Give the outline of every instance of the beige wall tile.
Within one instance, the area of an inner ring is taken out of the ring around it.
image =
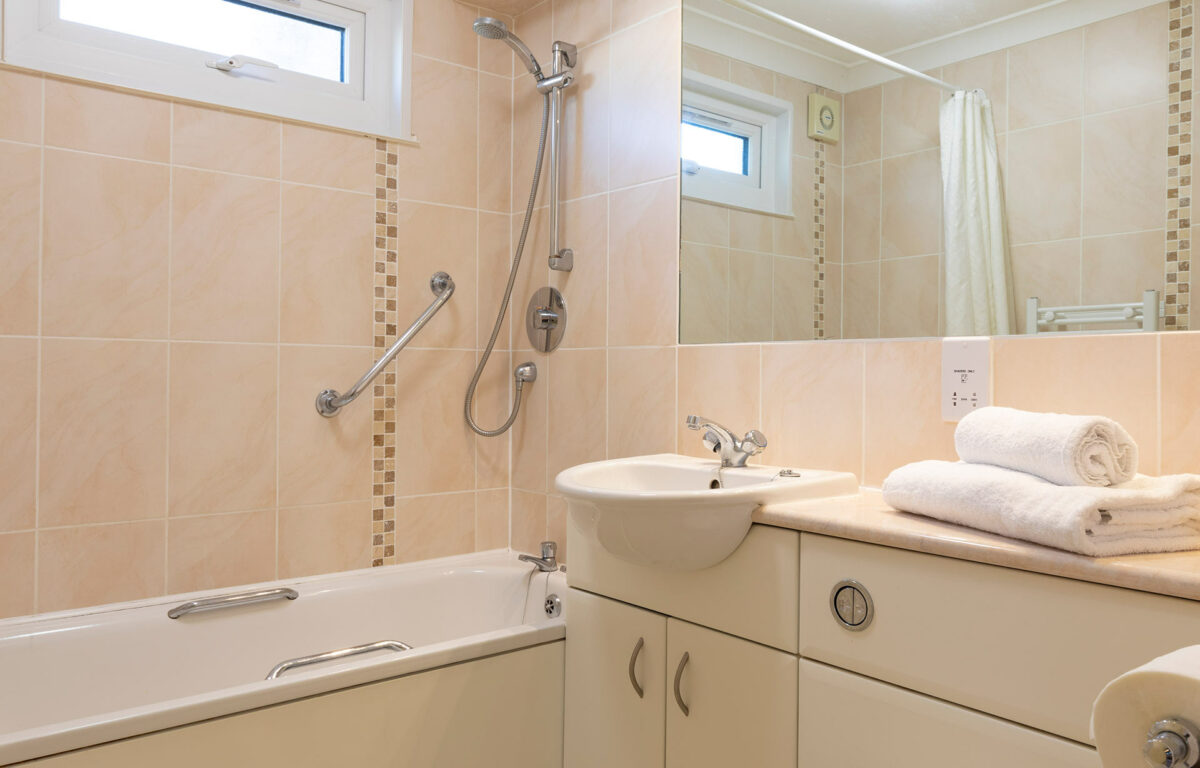
[[[673,178],[656,183],[613,193],[610,197],[609,244],[610,253],[609,274],[609,345],[616,346],[667,345],[676,340],[677,316],[679,193],[678,179]]]
[[[881,163],[871,163],[863,165],[846,168],[844,178],[845,185],[843,214],[844,218],[843,236],[844,242],[843,262],[860,262],[878,260],[880,250]]]
[[[864,344],[819,344],[764,345],[762,365],[763,431],[768,437],[769,446],[763,460],[770,463],[809,468],[849,471],[861,476],[862,468],[862,444]]]
[[[543,382],[525,386],[520,412],[512,429],[512,460],[511,483],[513,488],[531,491],[545,492],[547,484],[548,402],[550,394],[544,380],[549,368],[548,356],[532,354],[514,357],[514,361],[534,361]],[[508,415],[507,408],[504,417]]]
[[[242,513],[172,519],[167,524],[167,593],[177,593],[220,588],[274,580],[275,576],[276,512],[271,509]]]
[[[1085,30],[1084,95],[1085,108],[1088,113],[1106,111],[1167,98],[1168,76],[1168,3],[1159,3],[1149,7],[1089,25]]]
[[[714,205],[684,198],[681,202],[681,241],[725,247],[730,247],[730,209],[722,206]]]
[[[504,423],[511,412],[512,394],[514,384],[512,354],[504,351],[497,351],[490,357],[479,382],[474,401],[474,412],[477,425],[485,429],[493,429]],[[510,484],[510,440],[507,434],[495,437],[475,436],[475,488],[507,488]],[[475,361],[479,360],[481,352],[476,354]]]
[[[480,491],[475,494],[476,501],[475,512],[475,533],[474,546],[476,551],[507,548],[509,540],[509,489]]]
[[[880,338],[904,338],[938,336],[939,307],[941,296],[939,281],[940,270],[938,255],[882,261],[880,267]]]
[[[396,503],[396,562],[408,562],[475,552],[475,535],[476,495],[472,492],[398,499]]]
[[[932,148],[939,146],[939,128],[938,119],[941,95],[940,90],[914,78],[902,77],[885,83],[882,87],[882,114],[887,117],[882,122],[882,151],[885,158]]]
[[[844,259],[843,233],[844,227],[843,197],[844,171],[840,166],[826,166],[826,263],[841,263]]]
[[[730,307],[729,284],[730,254],[728,249],[684,243],[681,249],[680,282],[680,320],[679,341],[686,344],[723,342],[729,340],[729,321]]]
[[[276,179],[280,176],[281,126],[280,121],[177,103],[173,106],[172,160],[174,164]]]
[[[0,370],[4,371],[7,407],[4,419],[0,421],[0,489],[0,531],[13,531],[33,528],[35,524],[35,481],[38,355],[37,340],[0,338]],[[5,612],[0,606],[0,615]]]
[[[881,254],[884,259],[937,253],[940,249],[942,190],[940,159],[938,151],[934,150],[885,160],[882,165],[882,198]]]
[[[498,212],[508,212],[511,207],[512,170],[513,122],[513,84],[509,78],[481,74],[479,80],[479,125],[487,128],[478,132],[478,208]],[[519,169],[524,173],[528,173],[527,169]]]
[[[284,184],[282,199],[281,339],[286,343],[369,345],[373,337],[372,315],[374,243],[373,231],[374,207],[372,198],[347,192]]]
[[[814,253],[814,212],[812,188],[815,177],[814,160],[810,158],[794,156],[792,162],[793,184],[791,217],[771,217],[774,238],[773,249],[774,254],[801,258],[812,258]],[[827,213],[826,228],[828,232],[829,222]]]
[[[164,338],[167,330],[167,276],[169,173],[168,167],[53,150],[45,152],[42,296],[43,333],[54,335],[106,336],[132,338]]]
[[[731,62],[730,79],[734,84],[767,95],[773,95],[775,74],[771,70],[756,66],[733,58]]]
[[[0,591],[0,618],[4,618],[32,614],[35,610],[35,534],[31,532],[0,534],[0,584],[4,584],[4,589]]]
[[[430,288],[430,278],[437,270],[449,273],[455,281],[455,293],[413,342],[413,346],[473,349],[476,343],[476,215],[474,211],[449,207],[402,202],[396,204],[400,249],[398,253],[397,303],[401,333],[435,299]],[[499,291],[503,288],[489,286],[489,291]]]
[[[731,61],[728,57],[692,44],[683,44],[682,61],[683,68],[726,81],[730,80],[730,71]],[[641,5],[641,0],[626,0],[627,3]]]
[[[511,226],[512,216],[480,212],[477,225],[478,260],[477,333],[477,344],[480,348],[487,343],[492,333],[511,265],[513,254]],[[511,349],[511,316],[515,306],[504,318],[496,345],[497,349]],[[520,224],[519,220],[516,225],[519,231]]]
[[[772,339],[773,317],[773,286],[775,281],[784,282],[788,279],[783,275],[774,275],[775,257],[770,254],[732,251],[730,255],[729,278],[729,341],[739,342],[768,341]],[[807,272],[807,282],[811,283],[813,276],[810,266]]]
[[[167,431],[167,345],[160,343],[117,341],[82,341],[46,339],[42,343],[39,525],[48,526],[135,520],[164,516]]]
[[[165,522],[160,520],[44,530],[38,534],[37,576],[38,582],[38,611],[47,612],[138,599],[163,594],[165,574],[164,550]]]
[[[371,435],[372,425],[371,390],[366,391],[359,400],[347,406],[334,418],[323,418],[314,407],[315,396],[325,388],[335,388],[342,392],[369,368],[373,361],[370,350],[297,347],[286,346],[280,349],[279,432],[279,479],[278,500],[281,505],[294,506],[366,499],[371,496]],[[365,521],[370,518],[368,505]]]
[[[1122,303],[1140,300],[1143,290],[1157,289],[1162,296],[1164,289],[1164,255],[1166,251],[1165,232],[1160,230],[1132,234],[1084,239],[1082,255],[1082,301],[1087,304],[1100,303]]]
[[[414,53],[439,59],[472,68],[477,66],[477,42],[472,26],[477,8],[462,3],[444,0],[415,0],[413,7],[413,18],[412,43]],[[501,41],[492,41],[494,46],[503,47]]]
[[[609,190],[609,165],[610,117],[612,106],[610,44],[605,40],[580,51],[576,79],[564,104],[563,113],[562,156],[560,186],[562,199],[572,199]],[[526,191],[515,200],[520,206],[528,196],[529,167],[521,166],[517,185],[526,185]],[[537,129],[517,134],[517,140],[529,150],[533,150]],[[528,88],[529,84],[517,81],[517,88]],[[582,0],[593,6],[603,5],[592,0]],[[558,36],[557,39],[570,40],[574,38]]]
[[[165,162],[170,161],[170,139],[171,105],[169,101],[48,78],[45,82],[45,143],[51,146],[150,161]]]
[[[15,144],[0,144],[0,168],[5,169],[0,176],[0,252],[3,256],[4,267],[0,272],[0,333],[33,335],[37,332],[38,319],[39,205],[41,194],[41,174],[42,152],[40,148]],[[0,78],[0,90],[4,82]]]
[[[544,100],[524,75],[511,80],[513,112],[512,131],[514,137],[511,150],[512,164],[512,192],[510,198],[510,206],[513,213],[523,213],[528,201],[533,170],[536,166],[536,157]],[[537,192],[535,206],[540,209],[548,204],[548,177],[543,176]],[[491,159],[481,158],[481,167],[486,168]],[[577,119],[564,130],[564,145],[566,132],[570,130],[570,125],[579,124]],[[548,174],[548,162],[543,162],[543,173]],[[574,99],[569,97],[563,113]],[[560,183],[560,190],[566,189]]]
[[[705,457],[712,456],[702,444],[702,433],[688,430],[684,422],[687,415],[697,415],[718,421],[739,434],[760,426],[760,347],[756,345],[718,345],[714,346],[684,346],[678,348],[678,398],[676,431],[677,449],[681,454]]]
[[[282,130],[282,178],[286,181],[330,187],[371,194],[375,192],[375,140],[372,138],[288,123],[284,123]]]
[[[169,485],[168,506],[169,515],[193,515],[274,507],[276,495],[276,405],[277,349],[272,345],[171,344],[170,389]]]
[[[1138,335],[1023,338],[1019,337],[999,338],[994,341],[994,404],[1030,410],[1104,415],[1119,421],[1138,443],[1140,451],[1140,470],[1148,475],[1159,472],[1156,379],[1157,341],[1153,335]]]
[[[278,578],[290,578],[370,567],[371,560],[371,501],[356,501],[343,503],[280,510],[278,514]]]
[[[561,209],[560,230],[563,245],[574,250],[574,268],[569,272],[552,271],[550,284],[563,292],[570,313],[568,330],[562,341],[564,348],[603,347],[607,338],[608,218],[608,196],[601,195],[565,203]]]
[[[878,488],[888,473],[906,463],[926,459],[954,459],[953,435],[955,424],[941,421],[940,405],[941,341],[866,344],[865,427],[865,466],[863,484]]]
[[[948,65],[943,68],[943,76],[945,80],[961,87],[983,89],[992,103],[995,130],[1000,133],[1007,131],[1008,93],[1008,51],[999,51]]]
[[[519,552],[536,553],[540,551],[540,542],[545,540],[546,530],[547,498],[545,494],[514,490],[512,494],[512,522],[511,545],[512,549]]]
[[[607,401],[606,384],[607,350],[560,350],[549,359],[549,388],[557,393],[570,393],[570,397],[549,397],[548,486],[552,487],[558,473],[574,465],[601,460],[606,457],[607,409],[603,406]],[[593,407],[580,407],[586,403]]]
[[[592,44],[607,36],[610,32],[612,17],[612,3],[607,0],[553,0],[553,35],[556,40],[569,41],[581,48]]]
[[[280,188],[277,182],[177,168],[174,172],[172,198],[171,337],[178,339],[253,342],[274,342],[278,337],[280,234]]]
[[[1107,234],[1164,227],[1165,219],[1167,149],[1162,137],[1166,135],[1166,113],[1160,103],[1085,118],[1083,133],[1083,235]]]
[[[643,23],[619,32],[611,37],[611,81],[622,85],[612,91],[611,111],[610,186],[615,189],[676,174],[679,162],[680,66],[681,19],[679,10],[670,10]]]
[[[472,351],[408,349],[396,361],[397,402],[396,417],[398,435],[396,450],[396,489],[400,495],[472,490],[475,484],[472,468],[476,443],[462,416],[462,398],[474,367],[475,355]]]
[[[614,31],[638,22],[652,15],[678,6],[678,0],[613,0],[613,27]]]
[[[546,539],[558,543],[557,558],[560,564],[567,562],[567,505],[564,498],[552,495],[547,497],[547,522]]]
[[[42,138],[43,92],[43,77],[9,70],[0,70],[0,139],[33,143],[40,143]]]
[[[806,117],[808,113],[808,96],[817,91],[817,86],[807,82],[775,72],[774,77],[774,96],[792,103],[794,119],[797,121],[792,131],[792,154],[812,159],[814,157],[816,142],[808,138],[806,124]],[[840,145],[826,145],[831,148]],[[808,171],[811,173],[811,164]]]
[[[515,28],[526,43],[536,54],[549,51],[553,40],[553,4],[552,0],[533,1],[521,3],[522,8],[515,20]],[[542,54],[538,60],[548,59],[548,55]]]
[[[761,213],[739,210],[730,210],[730,247],[736,250],[751,251],[762,253],[775,253],[773,238],[773,217]]]
[[[843,266],[835,264],[826,264],[826,280],[824,298],[825,339],[840,339],[842,335],[842,302]]]
[[[675,452],[676,349],[669,348],[610,349],[608,367],[608,459],[660,453]]]
[[[880,159],[881,155],[882,105],[882,88],[877,86],[845,95],[843,119],[844,128],[843,161],[847,166]]]
[[[842,334],[845,339],[879,338],[880,267],[877,261],[855,264],[843,264],[843,313]]]
[[[770,286],[772,293],[772,337],[775,341],[812,339],[814,335],[814,283],[816,276],[814,264],[811,260],[776,256],[773,260],[774,277]]]
[[[1200,333],[1168,333],[1161,336],[1162,428],[1162,459],[1161,472],[1166,473],[1200,473],[1200,405],[1196,397],[1196,383],[1200,376]]]
[[[412,130],[420,141],[420,146],[400,146],[398,152],[398,193],[400,198],[467,206],[475,205],[477,198],[476,174],[477,106],[478,76],[474,71],[419,56],[412,60]]]
[[[1080,235],[1081,165],[1080,125],[1077,120],[1030,130],[1008,133],[1007,209],[1011,242],[1017,244],[1075,237]]]
[[[1081,241],[1077,239],[1066,240],[1011,247],[1011,256],[1016,316],[1016,329],[1018,333],[1026,333],[1025,311],[1027,300],[1031,297],[1039,297],[1043,306],[1061,306],[1083,303],[1080,293],[1081,271]]]
[[[1009,49],[1009,129],[1021,129],[1076,118],[1082,114],[1082,61],[1083,31],[1076,29]]]

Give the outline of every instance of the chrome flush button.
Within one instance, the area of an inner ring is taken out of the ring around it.
[[[843,580],[833,587],[830,598],[831,611],[839,623],[845,628],[851,631],[862,631],[872,622],[874,615],[873,601],[865,587],[856,580]]]

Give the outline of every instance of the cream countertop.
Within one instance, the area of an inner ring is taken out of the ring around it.
[[[859,495],[818,500],[761,508],[754,513],[752,522],[948,557],[1195,600],[1200,600],[1200,551],[1104,558],[1091,558],[898,511],[884,503],[880,492],[864,489]]]

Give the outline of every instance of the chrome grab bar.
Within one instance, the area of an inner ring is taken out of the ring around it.
[[[429,321],[451,297],[455,289],[455,283],[448,273],[439,271],[431,277],[430,286],[436,298],[409,328],[400,336],[380,359],[344,395],[333,389],[324,389],[316,398],[316,409],[322,416],[333,417],[343,407],[356,399],[362,392]]]
[[[181,604],[169,610],[167,615],[171,619],[177,619],[190,613],[202,612],[281,599],[295,600],[300,596],[296,590],[289,588],[276,588],[272,589],[217,596],[189,601]]]
[[[264,679],[269,680],[278,678],[282,673],[290,669],[321,663],[351,656],[369,653],[381,650],[392,650],[397,652],[411,650],[412,646],[402,642],[391,640],[385,640],[287,660],[276,665]]]

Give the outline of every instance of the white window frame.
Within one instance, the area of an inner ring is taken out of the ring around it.
[[[245,52],[237,51],[200,51],[59,19],[59,0],[0,0],[0,61],[12,66],[134,90],[402,140],[412,140],[409,114],[412,0],[250,0],[266,8],[347,28],[346,84],[286,70],[249,65],[227,72],[207,66],[206,62]]]
[[[687,198],[742,209],[789,217],[793,215],[791,203],[791,154],[794,106],[789,102],[686,69],[683,75],[683,111],[710,116],[727,121],[726,125],[711,126],[749,139],[749,175],[735,174],[692,165],[682,168],[682,195]]]

